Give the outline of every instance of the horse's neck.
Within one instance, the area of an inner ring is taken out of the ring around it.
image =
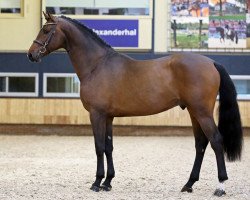
[[[86,38],[76,27],[71,27],[72,30],[65,31],[65,35],[67,39],[67,46],[66,48],[68,52],[69,56],[77,74],[81,82],[84,78],[85,78],[91,73],[98,63],[98,61],[102,59],[107,53],[107,49],[103,47],[100,46],[97,42],[90,38]]]

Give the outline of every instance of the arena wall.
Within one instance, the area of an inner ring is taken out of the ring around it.
[[[89,116],[88,112],[84,109],[81,103],[80,99],[49,99],[41,98],[43,99],[29,98],[0,98],[0,103],[1,107],[0,112],[0,124],[52,124],[75,125],[90,125]],[[183,110],[179,107],[176,107],[165,112],[155,115],[140,117],[127,117],[115,118],[114,124],[117,125],[152,126],[191,126],[191,122],[187,110]],[[242,119],[243,127],[250,127],[250,103],[247,101],[240,101],[239,104]],[[217,109],[215,109],[215,116],[217,119]]]

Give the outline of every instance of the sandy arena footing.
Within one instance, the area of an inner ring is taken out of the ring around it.
[[[218,199],[218,197],[214,197],[213,193],[218,183],[215,156],[209,145],[207,149],[201,171],[200,181],[195,184],[193,193],[180,193],[181,189],[188,179],[191,171],[195,155],[194,140],[193,136],[183,137],[114,137],[114,161],[116,172],[116,176],[112,183],[113,187],[112,191],[95,193],[89,189],[95,177],[96,164],[96,160],[93,137],[85,136],[14,136],[0,135],[0,200],[32,200],[37,199],[41,200],[60,199],[66,200],[77,199],[90,200],[97,199],[120,200],[155,199],[159,200],[164,199],[173,200],[180,199],[193,200]],[[250,200],[250,137],[245,137],[243,157],[241,162],[230,163],[226,163],[229,179],[226,183],[226,195],[220,198],[224,200]]]

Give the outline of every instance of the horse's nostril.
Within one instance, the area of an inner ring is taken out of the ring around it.
[[[32,62],[34,62],[34,59],[32,53],[28,53],[27,55],[28,59]]]

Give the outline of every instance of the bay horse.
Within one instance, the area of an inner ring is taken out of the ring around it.
[[[93,131],[97,160],[96,178],[90,189],[96,192],[102,190],[111,191],[111,182],[115,175],[112,155],[113,147],[112,124],[114,117],[153,115],[162,112],[179,105],[183,109],[187,108],[191,118],[195,140],[196,155],[192,171],[188,181],[180,191],[184,192],[192,192],[192,185],[199,180],[200,169],[206,148],[209,142],[215,153],[217,163],[219,186],[215,191],[214,195],[221,196],[225,194],[224,181],[228,179],[225,163],[224,154],[230,162],[241,158],[242,143],[243,137],[239,110],[236,97],[236,91],[233,83],[223,66],[204,56],[191,53],[182,53],[151,60],[139,61],[117,52],[100,38],[92,30],[75,20],[64,16],[58,17],[44,13],[46,21],[30,48],[27,54],[30,61],[39,62],[41,58],[62,47],[67,51],[80,82],[80,98],[84,107],[90,114],[90,119]],[[218,92],[220,97],[219,118],[218,129],[214,120],[213,113]],[[104,165],[104,153],[107,159],[107,171],[106,178],[102,184],[102,180],[105,176]]]

